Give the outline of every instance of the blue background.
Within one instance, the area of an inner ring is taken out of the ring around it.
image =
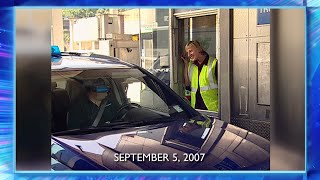
[[[319,48],[320,30],[320,0],[311,0],[307,1],[295,0],[251,0],[247,1],[239,0],[230,1],[222,0],[208,0],[203,2],[191,0],[177,0],[173,1],[165,0],[132,0],[129,2],[125,0],[110,1],[106,0],[40,0],[17,0],[13,1],[7,0],[1,0],[0,5],[0,105],[0,179],[99,179],[151,179],[155,178],[168,179],[218,179],[232,179],[234,178],[246,180],[257,179],[261,180],[276,179],[294,180],[303,179],[320,179],[319,171],[320,169],[320,144],[317,140],[320,135],[320,97],[318,92],[320,92],[320,52]],[[15,174],[13,159],[13,154],[14,96],[14,75],[15,71],[14,66],[14,17],[14,6],[48,6],[48,8],[55,6],[148,6],[152,7],[157,6],[167,6],[164,8],[175,6],[204,6],[226,6],[235,7],[244,6],[289,7],[293,6],[306,7],[307,11],[307,77],[306,81],[307,87],[306,91],[307,103],[307,168],[306,172],[302,173],[283,172],[247,173],[232,173],[234,172],[220,174],[219,172],[188,173],[176,173],[172,172],[160,173],[108,173],[80,174],[74,173],[70,174],[64,173],[23,173]]]

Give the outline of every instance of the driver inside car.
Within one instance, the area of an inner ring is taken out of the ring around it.
[[[106,124],[106,123],[110,123],[110,121],[115,115],[116,107],[116,101],[113,97],[111,91],[111,89],[109,85],[107,85],[106,81],[101,78],[99,78],[93,82],[91,86],[87,86],[86,88],[88,93],[88,97],[91,103],[89,106],[89,113],[91,114],[89,117],[89,123],[88,125],[95,127]],[[90,111],[90,107],[91,105],[91,113]]]
[[[117,104],[115,99],[111,97],[113,97],[111,92],[111,88],[103,78],[99,78],[89,83],[83,83],[86,90],[86,97],[81,100],[77,101],[76,106],[69,110],[69,119],[68,121],[69,129],[84,128],[94,127],[101,126],[110,121],[115,115],[116,108]]]

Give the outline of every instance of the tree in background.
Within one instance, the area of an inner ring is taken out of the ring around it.
[[[97,14],[101,14],[108,13],[109,11],[109,9],[103,8],[94,8],[92,9],[63,9],[62,14],[63,12],[63,18],[82,18],[93,17]],[[130,10],[128,9],[122,8],[124,9],[119,9],[119,12],[124,12],[122,11]]]
[[[81,18],[94,17],[97,13],[101,13],[108,12],[108,9],[102,8],[98,9],[97,8],[93,9],[63,9],[62,14],[64,18]]]

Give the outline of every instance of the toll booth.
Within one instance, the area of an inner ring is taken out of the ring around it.
[[[170,81],[171,87],[182,96],[184,96],[183,63],[180,59],[181,54],[183,53],[185,44],[191,40],[197,40],[209,55],[218,59],[218,76],[220,108],[218,112],[214,112],[199,110],[200,112],[213,118],[217,118],[258,134],[266,139],[270,139],[270,113],[271,115],[270,103],[270,9],[172,9],[170,12],[170,37],[172,58],[170,66],[172,71]]]

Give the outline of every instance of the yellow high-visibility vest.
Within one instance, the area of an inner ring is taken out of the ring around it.
[[[189,61],[188,72],[189,79],[191,83],[191,105],[194,109],[195,108],[196,98],[196,93],[198,89],[198,82],[199,80],[200,92],[201,96],[208,110],[218,112],[218,82],[216,77],[215,76],[215,68],[217,63],[217,59],[210,57],[209,58],[208,63],[203,65],[199,77],[198,76],[198,68],[194,63],[190,62]]]

